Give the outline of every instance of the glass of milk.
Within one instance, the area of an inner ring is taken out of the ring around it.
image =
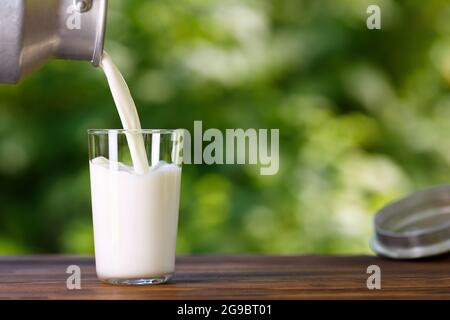
[[[89,155],[96,266],[97,275],[100,280],[114,284],[154,284],[163,283],[170,279],[174,272],[181,175],[182,130],[117,130],[102,129],[98,130],[89,130]]]

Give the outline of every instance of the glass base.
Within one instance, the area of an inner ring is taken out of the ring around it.
[[[155,277],[132,278],[130,279],[99,279],[102,281],[110,284],[119,285],[152,285],[161,284],[165,283],[171,279],[173,275],[173,273],[168,274]]]

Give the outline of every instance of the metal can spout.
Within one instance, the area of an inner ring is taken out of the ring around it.
[[[16,83],[25,76],[44,64],[51,58],[89,61],[95,66],[99,65],[103,50],[106,24],[107,8],[108,0],[2,0],[2,6],[0,10],[0,83]]]

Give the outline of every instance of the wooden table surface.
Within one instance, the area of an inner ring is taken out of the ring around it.
[[[44,256],[24,256],[20,257],[0,257],[0,299],[393,299],[450,299],[450,255],[427,260],[409,262],[388,260],[369,256],[222,256],[193,256],[177,258],[176,274],[169,284],[148,286],[116,286],[102,283],[95,278],[94,258],[82,257]],[[382,270],[382,290],[368,290],[366,285],[368,265],[378,265]],[[81,290],[68,290],[66,286],[66,268],[70,265],[78,265],[81,269]]]

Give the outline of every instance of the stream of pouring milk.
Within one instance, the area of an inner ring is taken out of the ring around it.
[[[136,130],[141,129],[141,126],[137,110],[129,89],[121,73],[107,52],[104,52],[101,62],[101,66],[106,76],[122,125],[125,130]],[[149,166],[142,134],[138,132],[127,133],[127,140],[135,172],[141,174],[145,174],[148,170]]]

